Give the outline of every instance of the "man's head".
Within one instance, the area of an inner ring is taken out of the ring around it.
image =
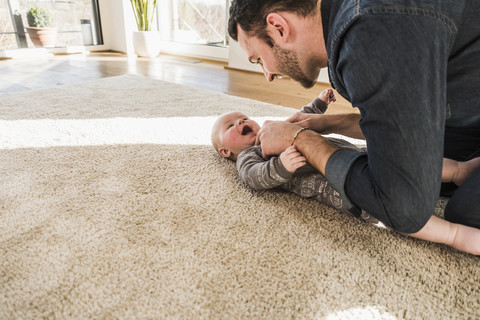
[[[223,115],[218,118],[213,126],[211,138],[213,146],[219,153],[223,157],[236,161],[238,154],[242,151],[254,145],[255,143],[257,134],[260,128],[258,123],[239,112],[231,112]]]
[[[238,41],[237,25],[241,27],[249,36],[255,36],[262,40],[271,47],[273,47],[271,40],[266,31],[267,19],[268,14],[282,11],[295,13],[303,17],[315,14],[317,7],[317,0],[236,0],[232,0],[230,6],[228,29],[229,35],[236,41]]]
[[[310,34],[322,34],[321,24],[315,18],[320,16],[318,0],[282,0],[278,1],[272,0],[261,1],[257,0],[233,0],[231,4],[228,30],[231,37],[238,42],[242,48],[248,55],[251,63],[260,64],[268,81],[272,81],[277,77],[287,76],[309,89],[316,83],[320,69],[326,63],[326,56],[319,59],[321,52],[315,52],[315,39],[311,38]],[[315,30],[306,29],[308,21]]]

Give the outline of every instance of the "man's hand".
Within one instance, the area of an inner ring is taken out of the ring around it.
[[[301,127],[297,125],[287,122],[283,121],[265,121],[261,129],[258,131],[256,139],[256,145],[261,145],[263,154],[264,157],[268,156],[279,155],[291,145],[293,138],[295,134]]]
[[[281,153],[279,157],[281,162],[287,171],[293,173],[299,168],[305,165],[306,163],[306,159],[301,153],[297,151],[296,147],[293,145],[289,147],[285,150],[285,151]]]
[[[284,121],[266,121],[257,134],[256,145],[261,144],[263,156],[266,157],[274,155],[279,155],[291,145],[294,135],[303,127]],[[326,164],[331,155],[339,148],[317,133],[311,130],[307,130],[301,132],[296,138],[294,143],[296,148],[312,166],[325,175],[325,170]]]

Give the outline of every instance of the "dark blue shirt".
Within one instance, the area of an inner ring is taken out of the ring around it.
[[[362,209],[399,232],[414,233],[421,229],[432,215],[439,196],[444,148],[444,133],[446,128],[480,128],[480,0],[441,1],[437,0],[402,1],[398,0],[323,0],[321,8],[323,29],[328,57],[328,67],[330,80],[334,88],[354,106],[359,108],[362,118],[360,125],[367,141],[368,155],[356,153],[346,150],[339,150],[332,155],[326,165],[326,176],[343,197],[346,205],[352,212]]]

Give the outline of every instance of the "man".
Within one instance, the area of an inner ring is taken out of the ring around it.
[[[299,131],[299,124],[320,131],[325,116],[298,116],[291,120],[296,123],[268,122],[259,132],[258,139],[265,155],[278,154],[290,145],[294,136],[297,148],[336,188],[353,214],[358,214],[362,209],[395,230],[430,240],[443,230],[439,226],[444,224],[432,216],[441,188],[442,157],[463,161],[480,156],[480,22],[480,1],[474,0],[440,1],[436,0],[262,0],[233,0],[230,9],[229,34],[248,54],[250,62],[260,64],[268,81],[274,81],[276,77],[287,76],[307,88],[314,86],[321,68],[328,66],[331,83],[336,90],[361,111],[360,125],[368,146],[368,155],[338,149],[312,130]],[[477,170],[457,191],[448,186],[442,186],[443,192],[453,194],[445,210],[445,220],[480,228],[480,170]],[[341,116],[336,116],[335,121],[341,123]]]

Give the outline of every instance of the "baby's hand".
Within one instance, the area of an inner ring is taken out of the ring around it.
[[[301,153],[297,151],[295,146],[289,146],[285,151],[280,154],[280,160],[283,165],[286,169],[288,171],[292,173],[296,171],[299,168],[305,165],[306,163],[306,159]]]
[[[319,94],[319,99],[326,103],[327,105],[331,103],[332,102],[336,102],[336,97],[334,92],[333,89],[329,88],[327,89],[326,89]]]

